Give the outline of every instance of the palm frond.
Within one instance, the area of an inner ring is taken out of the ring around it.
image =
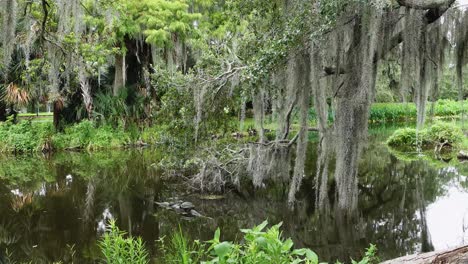
[[[30,98],[29,94],[27,90],[21,88],[15,84],[14,83],[10,83],[7,87],[5,93],[5,100],[6,102],[11,104],[26,105],[30,102]]]

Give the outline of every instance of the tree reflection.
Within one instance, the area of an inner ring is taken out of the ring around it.
[[[13,251],[18,262],[33,259],[45,263],[73,258],[73,252],[80,263],[93,262],[100,254],[95,242],[99,238],[98,223],[104,224],[109,217],[116,217],[121,228],[134,235],[142,236],[152,254],[157,254],[155,242],[159,237],[171,235],[179,226],[193,239],[210,240],[216,227],[222,227],[223,239],[232,240],[240,238],[239,229],[253,226],[266,219],[271,223],[283,222],[284,235],[293,238],[298,247],[308,247],[314,249],[324,261],[357,259],[369,243],[377,244],[382,260],[414,252],[432,250],[432,245],[427,225],[426,208],[439,197],[446,194],[448,182],[455,181],[466,187],[466,178],[450,170],[435,168],[429,161],[419,160],[402,161],[389,153],[386,147],[380,144],[368,144],[363,150],[359,165],[358,206],[351,214],[345,213],[337,207],[335,192],[337,186],[331,181],[327,182],[328,211],[317,210],[315,186],[316,160],[315,144],[311,144],[306,165],[308,177],[304,181],[294,211],[290,211],[287,204],[287,185],[267,182],[268,187],[259,191],[247,186],[237,191],[228,193],[221,200],[205,200],[194,194],[188,194],[176,184],[161,180],[160,173],[150,166],[160,158],[151,151],[140,152],[82,153],[62,153],[46,159],[35,157],[3,157],[0,167],[0,251],[8,248]],[[156,207],[155,202],[165,201],[173,197],[193,202],[197,210],[207,217],[187,220],[173,212]],[[334,167],[330,166],[328,170],[333,173]]]

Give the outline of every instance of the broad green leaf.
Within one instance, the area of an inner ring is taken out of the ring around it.
[[[227,242],[222,242],[214,247],[214,251],[217,256],[221,258],[222,258],[230,253],[232,247],[231,243]]]

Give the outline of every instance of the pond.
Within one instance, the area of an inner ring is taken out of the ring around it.
[[[100,251],[96,243],[103,231],[108,220],[115,217],[120,228],[134,235],[141,236],[152,255],[157,257],[157,241],[160,237],[169,236],[180,227],[191,239],[210,240],[217,227],[221,227],[223,240],[235,240],[241,237],[238,229],[251,227],[267,219],[271,224],[282,222],[284,235],[292,238],[298,247],[308,247],[317,252],[323,261],[346,260],[359,257],[370,243],[376,244],[383,260],[417,252],[443,249],[468,243],[468,172],[468,164],[436,162],[428,158],[417,158],[392,154],[382,142],[395,128],[382,126],[371,129],[369,141],[362,155],[359,170],[359,206],[353,217],[344,217],[333,209],[326,213],[320,213],[314,209],[315,192],[313,187],[316,157],[316,143],[311,139],[307,164],[306,178],[299,193],[297,207],[292,211],[287,208],[287,187],[280,184],[267,185],[265,189],[255,191],[249,188],[229,192],[221,197],[204,196],[191,193],[182,183],[166,178],[155,166],[167,153],[150,149],[87,153],[60,152],[50,157],[34,156],[0,156],[0,252],[8,250],[16,261],[32,260],[38,263],[62,262],[93,263],[99,258]],[[155,202],[168,201],[172,199],[189,200],[204,217],[190,219],[159,207]]]

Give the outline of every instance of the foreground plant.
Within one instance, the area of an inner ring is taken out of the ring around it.
[[[283,239],[280,229],[281,223],[266,229],[269,222],[265,221],[251,229],[240,229],[244,236],[242,242],[221,241],[221,232],[219,227],[215,232],[213,239],[203,242],[196,240],[192,242],[186,237],[180,229],[167,242],[163,236],[159,241],[160,245],[159,250],[161,263],[193,264],[197,263],[206,264],[224,264],[231,263],[254,264],[302,264],[319,264],[319,259],[316,253],[307,248],[295,249],[292,239]],[[149,255],[142,242],[141,238],[125,238],[126,233],[117,228],[115,221],[110,221],[108,231],[100,241],[99,246],[104,256],[105,263],[140,264],[150,263]],[[380,263],[376,256],[377,248],[372,244],[368,249],[363,259],[359,262],[352,260],[352,264],[369,264]]]
[[[115,221],[113,220],[109,222],[108,231],[99,242],[99,246],[104,256],[105,262],[111,264],[117,264],[115,263],[124,264],[145,264],[149,263],[149,256],[147,251],[141,238],[124,238],[127,234],[119,229],[116,225]]]
[[[210,260],[205,263],[256,263],[308,263],[313,264],[318,263],[318,256],[312,250],[304,248],[302,249],[293,249],[294,244],[290,238],[286,240],[282,239],[280,229],[281,223],[263,231],[269,222],[266,221],[261,224],[251,229],[243,229],[240,231],[244,233],[244,243],[238,244],[224,241],[220,241],[220,229],[217,230],[213,239],[207,242],[209,246],[208,250],[210,255]]]
[[[181,231],[180,231],[173,236],[169,244],[166,245],[164,238],[160,240],[161,244],[161,251],[163,255],[163,263],[176,263],[189,264],[193,263],[214,264],[240,263],[247,264],[267,264],[271,263],[280,264],[294,263],[319,264],[319,259],[316,253],[311,250],[306,248],[294,249],[294,242],[290,239],[283,239],[280,229],[281,223],[266,229],[268,222],[266,221],[261,224],[250,229],[240,229],[244,236],[241,243],[225,241],[220,240],[221,232],[219,228],[216,231],[213,239],[203,243],[197,240],[191,244]],[[376,256],[377,247],[372,244],[361,261],[352,261],[353,264],[369,264],[378,263],[378,259]]]

